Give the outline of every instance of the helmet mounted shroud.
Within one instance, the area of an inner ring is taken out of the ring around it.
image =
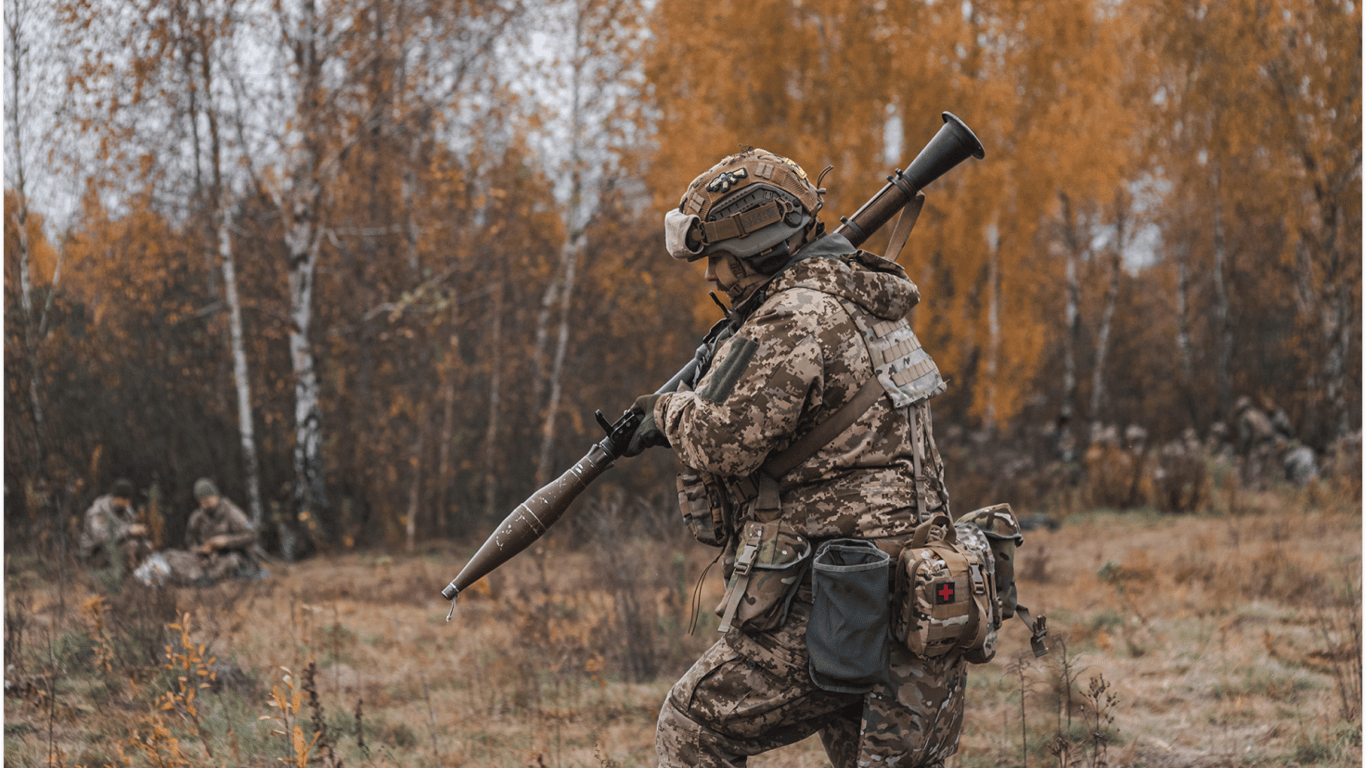
[[[821,205],[820,194],[795,162],[765,151],[752,148],[726,158],[693,181],[676,209],[665,215],[666,245],[672,258],[689,261],[723,255],[739,257],[762,273],[772,272],[787,262],[791,255],[787,241],[812,227]]]

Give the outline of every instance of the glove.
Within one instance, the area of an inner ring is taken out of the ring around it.
[[[654,417],[654,407],[661,394],[651,394],[638,397],[630,409],[641,416],[641,422],[632,434],[622,455],[626,457],[632,457],[638,455],[648,448],[658,446],[669,446],[669,442],[663,433],[658,429]]]

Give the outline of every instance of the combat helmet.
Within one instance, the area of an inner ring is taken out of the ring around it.
[[[693,180],[682,197],[677,210],[670,211],[665,215],[666,244],[669,254],[675,259],[689,261],[726,254],[740,258],[762,272],[770,272],[785,263],[790,255],[787,244],[794,236],[811,228],[822,205],[820,192],[797,162],[761,149],[750,148],[727,157]]]

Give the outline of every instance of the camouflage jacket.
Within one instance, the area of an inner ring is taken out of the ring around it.
[[[829,235],[804,248],[801,259],[773,278],[758,306],[729,336],[723,334],[714,351],[713,364],[694,391],[665,394],[657,400],[654,417],[684,466],[721,477],[738,507],[736,520],[752,515],[755,503],[746,481],[770,456],[782,451],[852,398],[874,374],[869,351],[851,310],[873,324],[901,320],[920,299],[917,289],[898,265],[868,252],[855,251],[843,237]],[[933,442],[927,402],[897,409],[889,396],[882,396],[849,428],[778,480],[783,517],[801,534],[816,539],[843,536],[871,538],[906,534],[918,520],[909,408],[916,408],[929,512],[946,507],[941,461]]]
[[[186,548],[193,550],[215,536],[224,535],[230,536],[230,540],[225,549],[249,550],[257,541],[257,534],[245,513],[225,497],[219,497],[218,505],[210,511],[198,507],[191,515],[186,530]]]
[[[136,514],[131,507],[120,510],[114,506],[112,495],[107,494],[97,498],[85,513],[79,544],[81,555],[88,558],[108,541],[120,542],[128,538],[130,526],[136,522]]]

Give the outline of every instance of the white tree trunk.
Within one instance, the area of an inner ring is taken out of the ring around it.
[[[241,308],[237,285],[234,254],[231,242],[231,209],[224,196],[217,215],[218,253],[223,273],[225,294],[229,312],[229,329],[235,388],[238,408],[239,433],[247,479],[248,504],[253,526],[260,530],[263,519],[263,508],[260,488],[259,469],[251,403],[248,363],[245,350]]]
[[[417,436],[413,445],[411,458],[409,464],[412,471],[412,476],[408,508],[405,523],[406,530],[405,551],[410,552],[414,551],[417,531],[417,519],[420,507],[421,471],[421,457],[426,435],[425,423],[417,427]]]
[[[995,433],[997,426],[997,398],[998,394],[997,379],[999,372],[1001,283],[1000,268],[1000,241],[998,237],[993,239],[989,256],[987,280],[988,288],[988,337],[986,367],[986,394],[983,420],[985,429],[991,434]]]
[[[289,327],[288,340],[295,394],[295,444],[293,454],[294,485],[293,496],[295,514],[319,515],[326,507],[325,476],[321,453],[322,435],[319,387],[310,339],[313,289],[320,246],[319,213],[322,197],[322,180],[325,175],[322,139],[317,133],[318,127],[322,69],[318,51],[316,9],[313,0],[307,0],[300,5],[301,17],[292,33],[286,32],[285,41],[300,70],[300,86],[293,108],[293,119],[300,122],[301,144],[290,148],[292,167],[288,192],[278,201],[285,220],[284,240],[288,257]],[[335,165],[336,156],[329,156],[327,165]],[[285,551],[286,560],[294,554]]]
[[[1122,198],[1117,195],[1116,236],[1113,251],[1110,255],[1110,277],[1100,324],[1097,334],[1096,359],[1092,374],[1092,387],[1089,412],[1093,422],[1101,422],[1102,410],[1105,400],[1105,369],[1122,268],[1122,259],[1125,231],[1125,214]]]
[[[28,392],[36,436],[40,447],[43,443],[43,414],[40,395],[39,376],[39,363],[37,353],[38,321],[34,314],[32,296],[32,284],[29,246],[26,228],[27,224],[27,212],[26,197],[23,190],[23,179],[21,170],[18,187],[15,192],[17,200],[16,209],[13,216],[18,234],[21,299],[25,330],[24,334],[28,368]]]
[[[1335,293],[1335,328],[1329,329],[1336,332],[1336,339],[1328,338],[1331,345],[1325,368],[1325,375],[1327,382],[1327,397],[1335,416],[1330,439],[1347,435],[1353,427],[1348,400],[1350,385],[1347,362],[1354,336],[1353,305],[1350,286],[1339,285]]]
[[[453,308],[451,322],[452,328],[446,353],[445,374],[442,390],[443,410],[442,425],[438,447],[438,464],[436,481],[440,490],[436,498],[435,528],[434,535],[448,536],[450,532],[450,450],[454,435],[454,429],[456,394],[456,372],[459,355],[459,339],[454,330],[455,322]]]
[[[538,313],[532,352],[532,374],[533,380],[532,403],[539,408],[544,398],[547,379],[546,362],[551,312],[558,300],[561,288],[564,263],[562,260],[542,296]]]
[[[1230,322],[1230,297],[1227,284],[1228,259],[1223,218],[1221,178],[1217,165],[1213,179],[1213,208],[1214,224],[1213,239],[1214,261],[1212,273],[1214,297],[1215,372],[1216,384],[1216,412],[1221,419],[1230,415],[1232,402],[1231,387],[1232,329]]]
[[[563,288],[560,296],[561,302],[555,353],[549,376],[549,393],[543,425],[541,445],[536,470],[536,486],[541,487],[551,480],[554,441],[557,428],[557,419],[563,388],[563,370],[569,342],[572,301],[579,255],[584,246],[584,236],[570,237],[565,244],[563,257],[565,266]]]
[[[27,224],[28,216],[22,122],[20,115],[24,56],[29,43],[24,34],[23,18],[27,9],[22,2],[16,1],[6,4],[5,19],[10,61],[10,91],[8,103],[13,151],[16,205],[12,216],[15,224],[19,250],[19,271],[25,345],[28,367],[28,392],[39,453],[43,442],[43,414],[40,393],[37,345],[39,334],[39,322],[34,313],[33,290]],[[35,466],[41,465],[41,456],[34,456]]]
[[[1190,292],[1189,244],[1183,241],[1176,249],[1177,268],[1176,317],[1176,342],[1181,378],[1181,386],[1192,423],[1195,423],[1197,417],[1194,394],[1194,369],[1189,320]]]
[[[1097,333],[1096,359],[1092,374],[1092,387],[1089,411],[1093,422],[1102,422],[1102,410],[1105,400],[1105,364],[1107,359],[1113,318],[1116,307],[1121,269],[1121,255],[1115,254],[1110,257],[1110,278],[1100,324]]]
[[[1080,333],[1080,296],[1081,290],[1078,272],[1078,263],[1081,257],[1081,245],[1069,199],[1066,194],[1061,194],[1062,209],[1066,247],[1065,281],[1066,285],[1065,314],[1063,389],[1060,417],[1069,423],[1072,417],[1077,393],[1077,363],[1076,359]]]
[[[568,347],[572,304],[579,257],[585,246],[584,225],[582,221],[582,197],[581,148],[582,138],[581,91],[585,65],[584,38],[585,8],[576,2],[574,6],[574,45],[571,77],[570,156],[571,191],[565,218],[566,237],[560,252],[563,270],[559,293],[560,313],[555,353],[549,374],[549,394],[543,420],[541,442],[535,473],[536,486],[541,487],[551,480],[553,453],[562,389],[562,373]],[[548,310],[543,302],[542,315]],[[541,330],[538,326],[538,343]]]
[[[285,236],[291,267],[288,275],[291,326],[288,336],[290,355],[295,387],[295,423],[296,435],[293,464],[295,476],[294,498],[297,512],[309,511],[315,514],[326,506],[321,451],[321,417],[319,403],[319,388],[309,336],[312,317],[312,293],[319,248],[309,216],[312,212],[300,210],[301,204],[295,203],[294,220]]]
[[[484,442],[484,517],[492,518],[497,512],[497,443],[500,425],[502,365],[502,335],[504,282],[500,281],[494,289],[491,337],[491,347],[492,357],[489,390],[489,401],[486,432]]]

